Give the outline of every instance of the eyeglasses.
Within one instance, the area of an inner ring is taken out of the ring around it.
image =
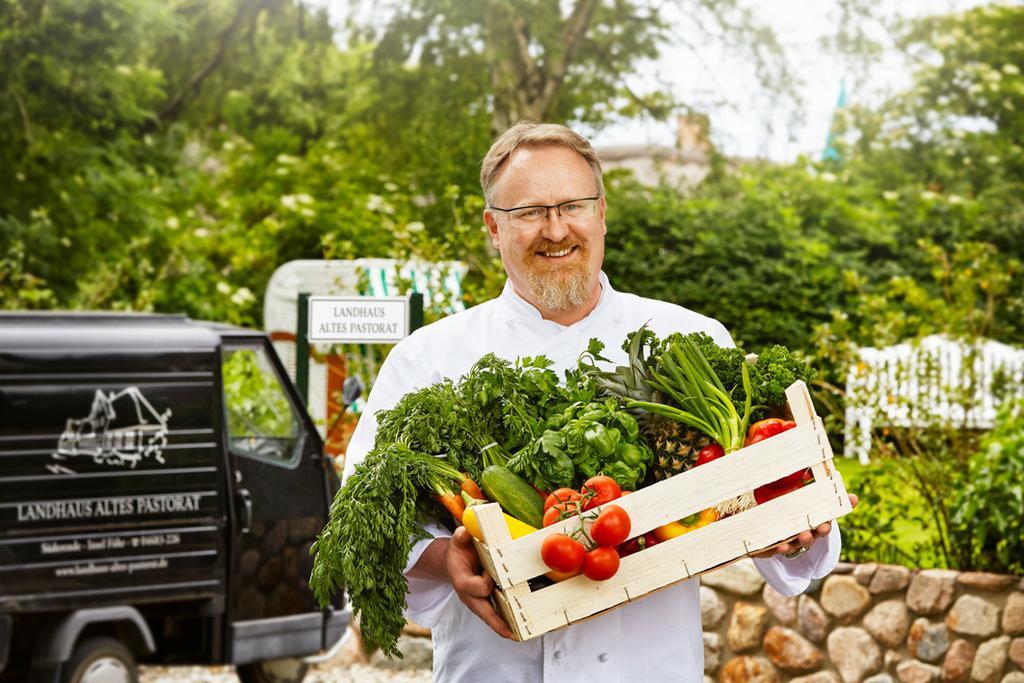
[[[510,223],[517,226],[526,226],[535,225],[547,220],[549,210],[554,209],[559,217],[565,220],[575,220],[588,218],[595,215],[600,195],[592,197],[573,199],[553,205],[536,205],[524,206],[507,209],[491,206],[486,207],[491,210],[504,212],[509,215]]]

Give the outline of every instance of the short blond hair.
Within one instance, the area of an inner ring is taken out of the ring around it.
[[[483,159],[481,166],[480,180],[486,204],[491,205],[493,188],[502,167],[515,150],[521,147],[557,145],[568,147],[584,158],[592,170],[599,196],[604,194],[603,176],[600,161],[588,140],[564,125],[547,123],[522,122],[514,125],[504,132],[493,144]]]

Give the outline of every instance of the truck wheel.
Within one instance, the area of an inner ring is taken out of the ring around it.
[[[72,655],[62,668],[62,683],[137,683],[137,669],[135,659],[131,652],[119,641],[108,637],[91,637],[78,643]]]
[[[293,658],[271,659],[237,666],[236,670],[238,677],[242,683],[301,683],[304,679],[309,667],[302,660]]]

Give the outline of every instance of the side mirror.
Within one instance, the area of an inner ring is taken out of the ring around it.
[[[343,407],[347,407],[360,397],[364,389],[364,385],[361,379],[356,376],[349,376],[344,379],[341,395]]]

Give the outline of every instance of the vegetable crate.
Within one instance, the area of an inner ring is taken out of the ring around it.
[[[762,504],[622,558],[619,570],[611,579],[597,583],[582,575],[533,591],[527,582],[550,571],[541,559],[540,546],[549,534],[572,531],[580,522],[571,518],[512,541],[498,503],[478,506],[477,513],[484,541],[475,543],[483,564],[497,586],[493,594],[497,607],[518,640],[528,640],[631,601],[656,590],[728,564],[792,538],[800,532],[845,515],[852,509],[842,479],[832,463],[833,456],[822,421],[815,413],[806,385],[800,380],[786,389],[787,399],[796,427],[613,501],[630,514],[630,538],[696,513],[809,466],[815,481]]]

